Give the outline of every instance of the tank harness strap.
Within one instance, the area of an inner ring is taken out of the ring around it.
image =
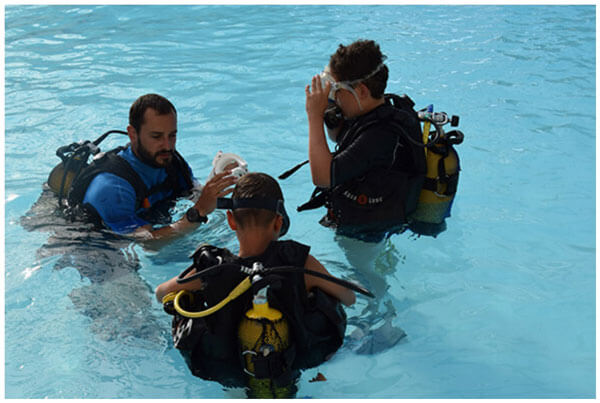
[[[81,172],[81,174],[73,181],[72,188],[68,196],[69,203],[72,207],[83,202],[84,197],[90,183],[99,173],[107,172],[119,176],[131,184],[135,191],[136,195],[136,210],[141,205],[144,197],[141,196],[148,190],[140,176],[131,167],[128,162],[116,154],[126,147],[118,147],[105,153],[99,158],[95,160]]]
[[[116,174],[126,180],[134,189],[136,195],[135,210],[139,209],[143,204],[143,200],[147,197],[148,192],[148,188],[145,184],[140,176],[125,159],[117,155],[120,150],[117,149],[115,153],[107,154],[105,156],[111,158],[114,169],[109,170],[108,172]]]
[[[447,174],[444,163],[445,159],[449,154],[449,146],[445,145],[444,147],[432,147],[428,150],[442,156],[438,161],[438,174],[437,178],[433,178],[425,177],[423,184],[423,189],[427,190],[446,196],[451,196],[456,193],[458,184],[458,172],[450,175]],[[439,191],[438,184],[446,184],[446,189],[443,193]]]
[[[295,345],[293,344],[285,350],[281,352],[272,352],[265,356],[253,355],[251,359],[254,365],[254,371],[253,376],[258,379],[270,378],[275,380],[283,377],[288,371],[289,373],[296,356],[296,352]]]

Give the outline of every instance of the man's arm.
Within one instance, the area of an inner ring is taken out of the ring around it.
[[[141,242],[146,249],[158,249],[173,240],[183,236],[193,231],[202,224],[198,222],[189,222],[185,215],[181,219],[171,224],[158,229],[153,230],[150,224],[137,228],[131,235],[137,241]],[[217,198],[225,196],[233,191],[231,187],[238,179],[230,176],[231,171],[226,171],[216,175],[207,182],[203,188],[200,197],[193,207],[197,210],[200,215],[205,217],[213,211],[216,207],[216,202]]]

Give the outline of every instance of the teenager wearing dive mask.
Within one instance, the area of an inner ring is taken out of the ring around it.
[[[340,45],[323,72],[313,77],[311,83],[306,86],[306,109],[309,126],[309,160],[313,182],[324,197],[321,198],[328,210],[321,224],[335,227],[340,234],[367,241],[377,242],[392,233],[400,232],[406,224],[406,218],[416,203],[425,166],[423,149],[414,144],[421,139],[421,130],[417,115],[410,105],[393,105],[384,94],[388,77],[388,68],[384,62],[386,58],[381,52],[378,44],[371,40],[360,40],[346,46]],[[336,144],[336,150],[332,153],[327,144],[324,124],[327,128],[329,136]],[[311,208],[319,206],[312,202]]]

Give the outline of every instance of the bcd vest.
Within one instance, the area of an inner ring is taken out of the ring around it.
[[[421,128],[412,100],[406,96],[401,97],[393,94],[385,94],[386,103],[352,125],[338,143],[336,154],[343,151],[368,129],[377,124],[387,124],[400,143],[399,149],[407,150],[412,160],[411,168],[407,170],[405,158],[398,155],[388,167],[375,167],[364,175],[353,179],[329,189],[316,188],[308,203],[298,207],[298,211],[316,208],[325,205],[328,209],[328,218],[335,226],[355,226],[365,231],[377,231],[405,225],[410,214],[415,211],[426,170],[426,164],[423,148]]]
[[[139,216],[154,224],[169,222],[168,208],[172,206],[172,201],[178,197],[186,195],[193,187],[192,179],[186,162],[178,152],[174,150],[172,162],[165,168],[167,176],[163,182],[150,188],[148,188],[142,179],[126,160],[117,154],[126,147],[118,147],[103,154],[95,159],[81,171],[73,181],[67,197],[69,208],[78,214],[84,213],[90,221],[100,221],[100,216],[90,204],[83,204],[84,197],[91,182],[99,173],[111,173],[124,179],[132,186],[136,194],[135,211],[141,210],[142,206],[145,210]],[[161,201],[154,206],[150,206],[148,198],[155,193],[172,191],[171,195],[165,200]]]
[[[275,356],[271,362],[263,363],[262,377],[272,378],[276,383],[284,384],[297,375],[299,370],[317,366],[330,357],[342,344],[346,326],[346,313],[339,302],[316,287],[308,294],[305,289],[304,274],[300,271],[277,276],[272,279],[265,277],[270,283],[268,294],[269,305],[281,312],[289,326],[291,338],[290,345],[286,350]],[[179,350],[193,374],[203,379],[217,381],[225,386],[243,387],[246,383],[238,337],[238,327],[244,314],[251,307],[252,293],[246,292],[211,315],[201,318],[187,318],[173,311],[172,330],[174,345]],[[309,248],[294,241],[273,241],[261,256],[243,259],[235,256],[225,249],[204,245],[194,255],[195,266],[199,270],[219,264],[220,270],[212,271],[201,278],[203,289],[194,291],[191,298],[184,298],[183,308],[189,311],[199,311],[215,305],[224,299],[247,275],[240,271],[240,266],[251,267],[254,262],[261,262],[265,268],[284,266],[304,267]],[[288,368],[283,373],[276,369]]]

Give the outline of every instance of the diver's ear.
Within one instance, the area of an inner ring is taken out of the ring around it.
[[[281,215],[277,214],[273,222],[273,229],[275,234],[277,234],[277,238],[278,238],[283,224],[283,218]]]
[[[230,228],[234,231],[236,231],[238,226],[232,213],[233,212],[229,210],[228,209],[226,213],[227,215],[227,221]]]
[[[128,125],[127,128],[127,133],[129,137],[131,144],[137,144],[137,138],[138,134],[136,130],[132,125]]]
[[[359,84],[354,87],[354,89],[360,99],[362,100],[366,99],[371,96],[371,93],[368,87],[362,82],[359,83]]]

